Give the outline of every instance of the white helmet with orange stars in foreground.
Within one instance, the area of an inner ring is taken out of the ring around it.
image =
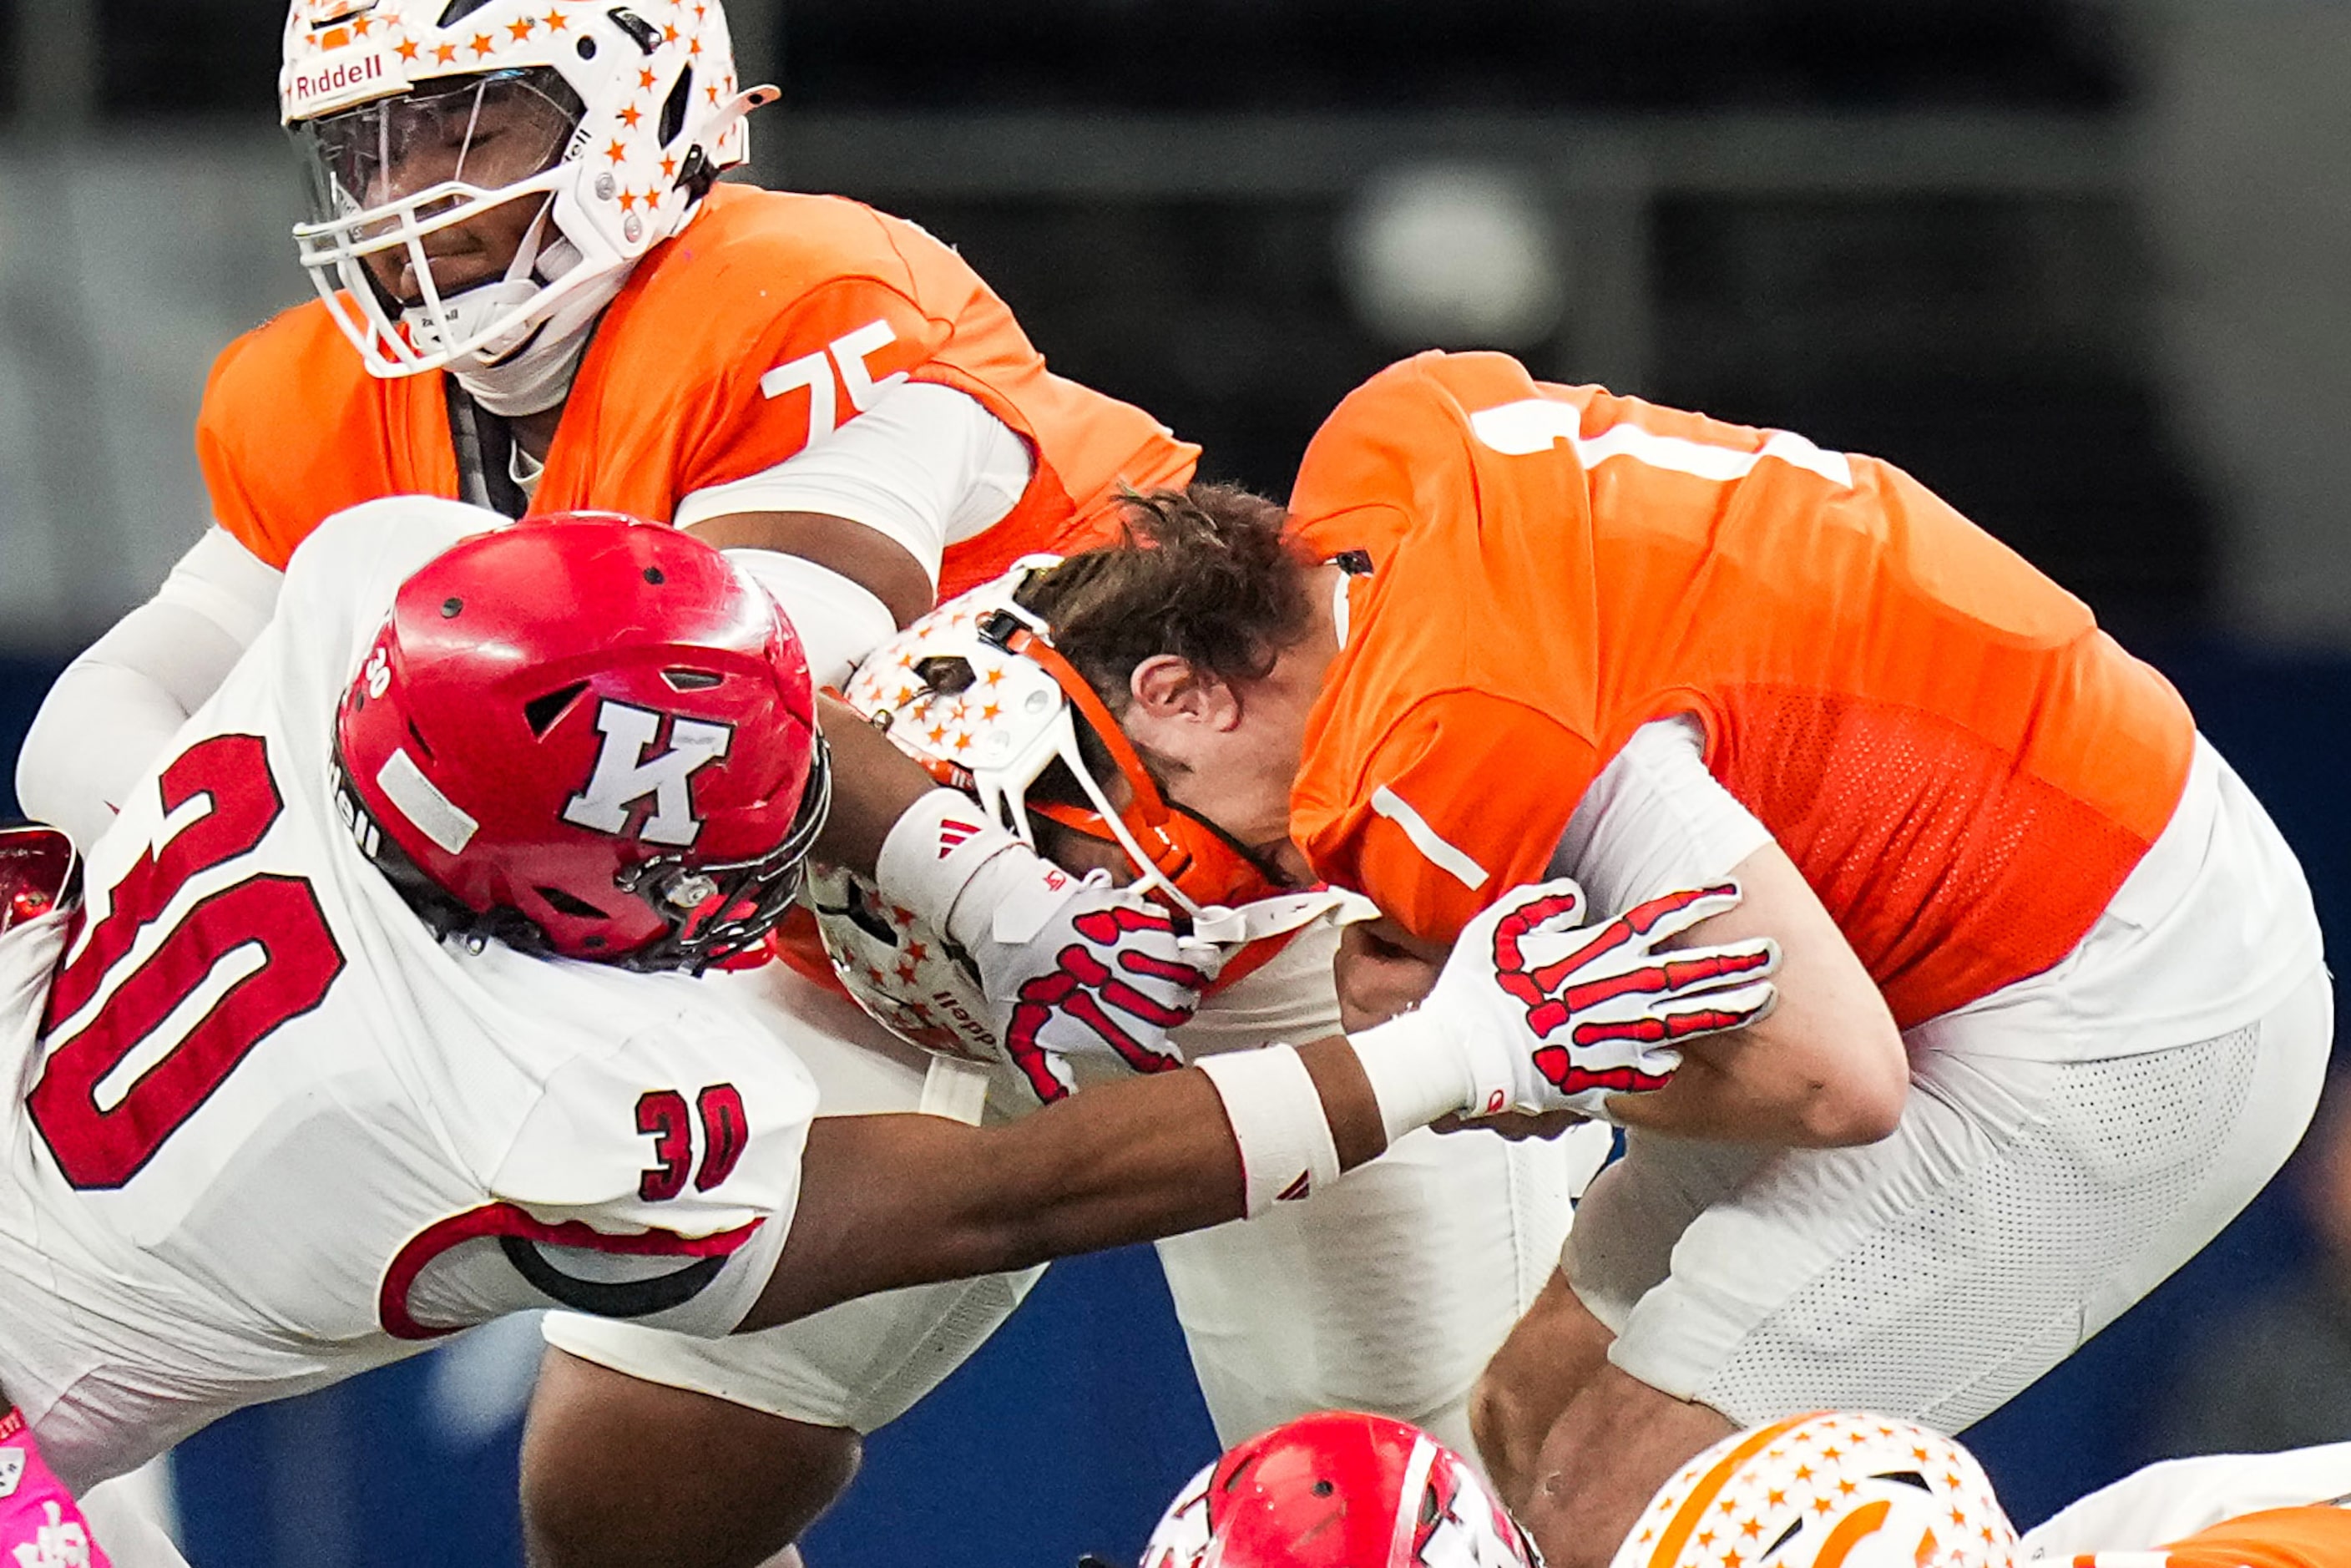
[[[1228,985],[1276,953],[1284,939],[1320,919],[1361,914],[1363,901],[1329,889],[1295,890],[1214,825],[1166,802],[1102,702],[1051,646],[1050,627],[1017,600],[1021,589],[1059,559],[1040,555],[1020,559],[1006,575],[940,605],[868,657],[849,683],[845,700],[944,783],[971,794],[990,815],[1042,853],[1069,862],[1075,850],[1193,923],[1193,934],[1228,950],[1217,986]],[[831,967],[855,1000],[893,1032],[934,1052],[991,1064],[1008,1061],[974,969],[943,932],[880,897],[871,883],[834,868],[817,868],[809,889]],[[1069,1062],[1050,1057],[1013,1062],[1039,1100],[1057,1099],[1076,1086]]]
[[[2014,1568],[2018,1537],[1977,1460],[1955,1440],[1908,1422],[1868,1414],[1829,1412],[1798,1416],[1729,1437],[1693,1458],[1657,1493],[1613,1561],[1610,1568]]]
[[[1140,1568],[1541,1568],[1541,1556],[1467,1460],[1415,1427],[1384,1416],[1329,1411],[1300,1418],[1238,1445],[1191,1479],[1167,1510],[1142,1555]]]
[[[636,259],[680,228],[716,173],[747,157],[747,111],[778,96],[773,87],[739,89],[727,24],[718,0],[294,0],[286,26],[279,82],[281,112],[309,174],[312,218],[294,230],[302,262],[335,319],[378,377],[507,363],[541,342],[577,348]],[[520,243],[510,265],[467,277],[466,240],[445,232],[513,202]]]

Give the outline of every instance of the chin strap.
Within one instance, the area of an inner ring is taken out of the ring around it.
[[[588,280],[560,301],[545,319],[490,341],[449,367],[461,386],[490,413],[508,419],[542,412],[564,400],[599,317],[623,286],[633,268],[622,264]],[[485,317],[522,308],[547,285],[583,264],[579,249],[559,234],[549,240],[551,201],[528,228],[504,277],[444,299],[444,308],[453,329],[460,338]],[[418,308],[405,315],[412,340],[423,347],[437,337],[430,319]]]

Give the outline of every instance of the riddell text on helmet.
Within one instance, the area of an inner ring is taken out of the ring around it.
[[[389,52],[377,49],[360,57],[292,73],[287,84],[287,97],[295,106],[308,106],[321,100],[364,95],[365,90],[393,89],[404,84],[393,78]]]

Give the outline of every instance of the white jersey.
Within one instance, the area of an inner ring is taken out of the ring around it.
[[[815,1086],[772,1026],[728,990],[695,981],[439,942],[360,852],[337,808],[331,736],[338,700],[407,574],[493,518],[454,503],[403,497],[330,517],[295,554],[275,619],[134,790],[89,858],[83,906],[0,937],[0,1079],[16,1087],[0,1117],[0,1387],[25,1412],[61,1474],[77,1487],[128,1468],[232,1408],[324,1385],[423,1347],[439,1335],[517,1309],[558,1305],[711,1335],[736,1328],[769,1275],[792,1214]]]

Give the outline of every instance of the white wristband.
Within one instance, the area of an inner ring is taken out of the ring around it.
[[[1244,1173],[1247,1217],[1256,1218],[1279,1202],[1302,1200],[1340,1176],[1340,1163],[1323,1103],[1305,1064],[1291,1046],[1277,1044],[1261,1049],[1224,1052],[1203,1057],[1197,1063],[1217,1089],[1239,1150]]]
[[[1427,1012],[1413,1009],[1348,1037],[1377,1101],[1388,1142],[1448,1114],[1489,1114],[1508,1107],[1508,1085],[1481,1082],[1479,1071],[1454,1033]]]

